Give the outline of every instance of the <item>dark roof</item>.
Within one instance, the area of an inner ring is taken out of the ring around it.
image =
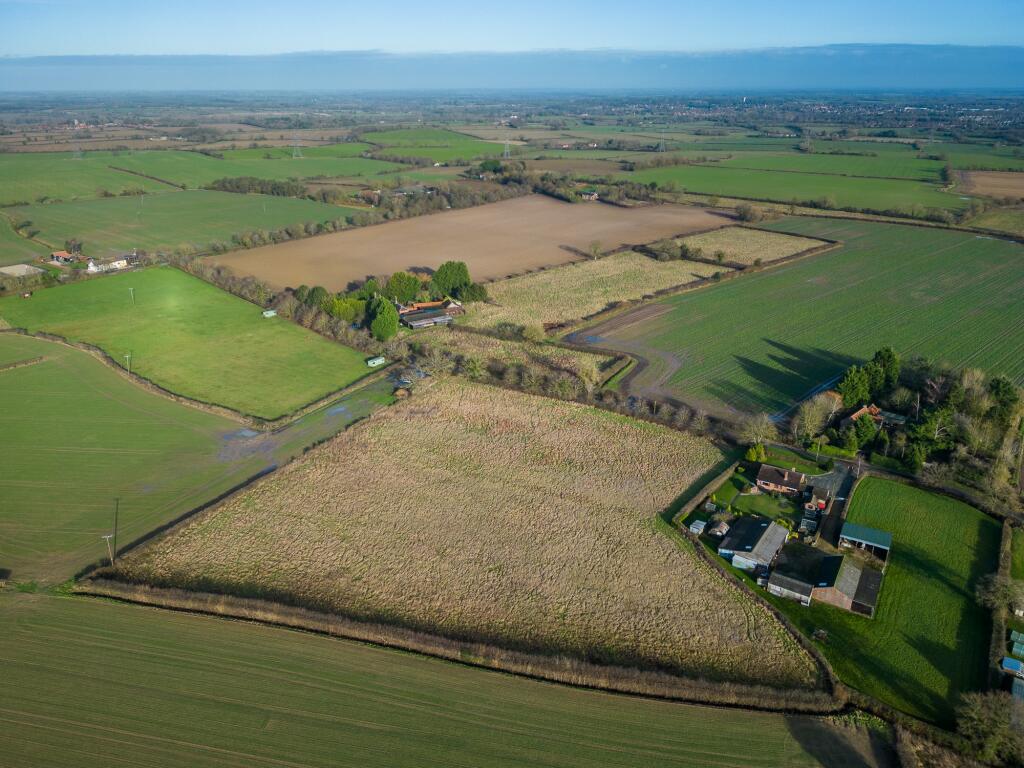
[[[806,477],[801,473],[776,467],[768,464],[762,464],[757,475],[757,480],[784,487],[798,488],[802,486]]]
[[[850,522],[846,522],[843,527],[839,537],[848,539],[872,546],[891,549],[892,543],[892,535],[888,532]]]
[[[843,563],[844,557],[836,555],[822,557],[816,577],[815,586],[821,588],[828,588],[835,585]]]
[[[786,529],[765,518],[752,516],[740,518],[734,522],[727,535],[720,544],[719,549],[747,554],[753,559],[767,564],[771,561],[785,542],[788,535]]]
[[[768,584],[772,586],[776,586],[791,592],[810,597],[813,587],[808,583],[801,578],[787,575],[774,570],[769,578]]]
[[[869,606],[873,609],[877,603],[882,581],[882,573],[872,568],[864,567],[861,573],[860,577],[853,600],[856,603]]]
[[[863,570],[851,557],[843,558],[835,578],[835,589],[845,596],[853,600],[858,592]]]

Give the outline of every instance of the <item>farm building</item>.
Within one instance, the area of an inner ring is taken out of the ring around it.
[[[1013,630],[1010,635],[1011,642],[1018,643],[1024,643],[1024,633]]]
[[[79,256],[71,253],[65,250],[61,250],[51,253],[51,261],[60,264],[66,264],[73,263],[79,259]]]
[[[1015,679],[1012,681],[1011,692],[1014,699],[1019,702],[1024,702],[1024,680],[1019,679]]]
[[[0,274],[16,277],[28,277],[44,273],[44,270],[34,266],[26,264],[15,264],[7,266],[0,267]]]
[[[805,475],[794,470],[788,470],[762,463],[756,479],[756,486],[765,491],[782,493],[788,495],[794,495],[801,492],[806,482]]]
[[[690,524],[689,528],[690,532],[695,535],[699,535],[704,532],[707,523],[703,520],[695,520]]]
[[[785,574],[776,569],[768,579],[767,588],[770,593],[777,596],[798,601],[806,606],[811,603],[813,586],[802,578]]]
[[[841,425],[844,428],[851,425],[864,415],[869,415],[878,426],[882,426],[887,424],[896,425],[901,425],[906,423],[906,417],[901,415],[885,411],[873,404],[862,406],[842,420]]]
[[[826,555],[818,550],[802,544],[791,544],[784,549],[779,562],[768,581],[768,591],[778,596],[798,601],[807,606],[813,601],[823,602],[852,612],[872,617],[877,603],[882,577],[880,572],[862,565],[849,556]]]
[[[585,201],[599,201],[599,194],[597,190],[593,188],[586,188],[580,191],[580,198]]]
[[[452,323],[453,317],[447,313],[442,309],[431,309],[427,310],[417,310],[405,313],[400,315],[400,320],[403,324],[412,329],[424,328],[439,325],[446,325]]]
[[[892,547],[892,537],[891,533],[850,522],[845,522],[839,537],[839,547],[858,548],[870,552],[885,562]]]
[[[775,559],[787,539],[788,533],[786,529],[774,522],[762,517],[750,516],[737,519],[717,549],[719,555],[732,562],[734,566],[743,570],[754,570],[760,567],[769,567]]]

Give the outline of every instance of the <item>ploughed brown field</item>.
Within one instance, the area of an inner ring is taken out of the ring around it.
[[[963,190],[977,194],[998,197],[1019,197],[1024,198],[1024,172],[994,171],[967,171],[962,174],[964,183]]]
[[[475,281],[488,281],[581,259],[561,245],[586,251],[595,240],[605,250],[725,226],[730,220],[698,208],[671,204],[625,209],[599,203],[565,203],[538,194],[477,207],[445,212],[220,255],[211,259],[240,275],[252,275],[273,287],[321,285],[334,292],[346,289],[350,282],[412,268],[435,269],[447,260],[465,260]]]

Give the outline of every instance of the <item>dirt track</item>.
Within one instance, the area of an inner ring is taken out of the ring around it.
[[[420,217],[217,256],[212,259],[241,275],[252,275],[274,287],[320,284],[332,291],[344,290],[350,282],[409,268],[435,269],[446,260],[465,260],[474,279],[482,281],[497,279],[579,259],[562,245],[585,251],[593,241],[599,241],[604,251],[626,244],[638,244],[727,225],[730,220],[697,208],[671,204],[625,209],[598,203],[565,203],[543,196],[534,195],[487,205]]]

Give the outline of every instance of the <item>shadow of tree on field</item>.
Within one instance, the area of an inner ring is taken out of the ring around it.
[[[823,719],[804,716],[787,716],[785,720],[788,731],[805,751],[824,766],[843,768],[886,768],[899,765],[892,747],[882,735],[875,732],[862,733],[850,727],[833,725]]]

